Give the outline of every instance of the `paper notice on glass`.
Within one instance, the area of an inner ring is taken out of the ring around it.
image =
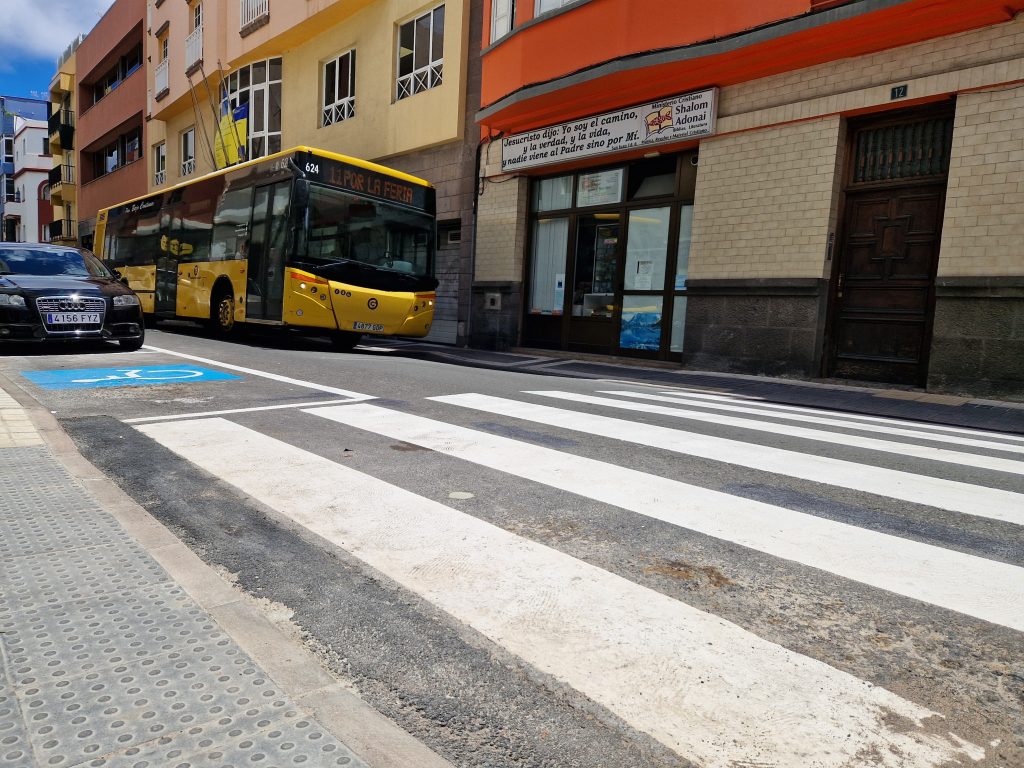
[[[553,300],[553,312],[556,314],[561,314],[564,303],[565,273],[557,273],[555,277]]]
[[[637,272],[632,286],[636,290],[652,290],[652,281],[653,261],[637,261]]]

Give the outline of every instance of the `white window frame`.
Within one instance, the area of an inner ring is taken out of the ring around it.
[[[579,0],[536,0],[535,5],[535,17],[557,10],[562,7],[576,2]]]
[[[325,62],[322,69],[323,85],[321,92],[323,100],[321,115],[321,127],[326,127],[351,118],[355,116],[355,78],[356,50],[353,48]],[[339,96],[342,91],[340,73],[342,69],[342,60],[348,57],[348,96]],[[334,99],[330,101],[326,92],[327,84],[327,69],[333,64],[335,69]]]
[[[180,174],[183,177],[193,174],[195,170],[195,125],[181,132],[179,145],[181,150]],[[186,140],[190,144],[190,148],[186,146]],[[191,154],[186,153],[189,149]]]
[[[203,14],[202,1],[200,0],[192,5],[191,22],[192,26],[190,31],[194,31],[197,29],[202,28],[203,24]]]
[[[154,156],[153,160],[154,166],[154,186],[162,186],[166,181],[166,142],[161,142],[153,146]]]
[[[444,29],[441,30],[441,50],[439,54],[433,50],[434,32],[434,15],[437,10],[444,9],[444,3],[441,3],[398,25],[396,40],[396,86],[395,97],[396,101],[404,99],[429,89],[442,85],[443,81],[443,68],[444,58],[443,53]],[[426,65],[416,68],[415,63],[416,55],[415,32],[417,22],[425,18],[430,18],[430,25],[428,61]],[[405,74],[401,74],[402,50],[402,30],[411,25],[412,29],[413,47],[409,53],[413,61],[413,69]]]
[[[491,11],[491,35],[490,39],[492,44],[511,32],[514,24],[515,6],[515,0],[492,0]]]
[[[222,108],[229,113],[242,104],[249,104],[249,114],[247,126],[248,137],[244,149],[246,161],[271,154],[280,150],[282,132],[280,126],[272,131],[270,125],[271,111],[270,106],[272,93],[276,92],[283,108],[283,78],[284,70],[282,57],[274,57],[264,60],[253,62],[238,69],[225,79],[225,86],[223,92]],[[252,97],[257,91],[262,92],[262,100],[264,111],[262,117],[262,129],[255,129],[258,121],[255,112],[256,99]],[[252,83],[253,67],[259,63],[264,63],[266,74],[265,81],[257,84]],[[281,79],[271,79],[271,62],[280,62]],[[254,153],[254,139],[262,141],[263,151],[259,154]],[[270,145],[273,138],[280,147],[271,152]],[[247,84],[241,85],[243,78]]]

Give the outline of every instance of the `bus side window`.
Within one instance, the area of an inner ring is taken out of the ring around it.
[[[229,260],[237,258],[245,258],[245,249],[248,237],[248,227],[250,218],[253,190],[252,186],[225,191],[220,200],[213,221],[213,232],[210,256],[210,260]]]
[[[213,199],[216,192],[210,187],[218,183],[223,183],[221,179],[213,179],[190,185],[182,191],[182,202],[176,207],[172,238],[178,240],[178,254],[181,261],[200,262],[209,260],[213,225]]]

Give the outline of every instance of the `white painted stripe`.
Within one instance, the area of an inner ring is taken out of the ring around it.
[[[752,764],[841,768],[870,753],[876,766],[938,766],[965,756],[980,760],[985,749],[921,727],[936,713],[822,663],[762,639],[740,627],[583,562],[448,507],[224,420],[214,419],[201,422],[166,423],[137,427],[164,445],[343,549],[531,664],[582,692],[633,726],[708,768],[727,768]],[[361,410],[371,422],[388,412],[355,404],[327,411]],[[303,477],[302,483],[281,484],[281,476]]]
[[[368,395],[358,399],[337,400],[313,402],[306,402],[267,406],[192,413],[186,413],[158,416],[133,418],[122,420],[127,424],[136,424],[197,418],[275,410],[288,409],[295,409],[351,403],[375,399]]]
[[[239,366],[211,359],[146,345],[144,348],[157,352],[181,358],[204,363],[222,368],[297,386],[324,392],[361,401],[374,399],[374,396],[302,380],[292,378],[264,371]]]
[[[801,406],[791,406],[744,396],[724,394],[712,394],[707,392],[682,389],[668,389],[660,393],[680,398],[706,400],[745,405],[765,410],[790,412],[841,419],[852,423],[863,422],[882,424],[887,426],[902,427],[939,432],[945,434],[959,434],[991,440],[1000,440],[1012,443],[1024,443],[1024,436],[996,431],[966,428],[949,425],[872,416],[864,414]],[[638,382],[615,382],[636,386]]]
[[[701,401],[682,396],[668,396],[628,391],[598,391],[602,394],[709,409],[718,411],[751,414],[770,419],[782,419],[862,431],[898,437],[948,443],[987,450],[996,450],[1013,453],[1024,454],[1024,445],[1020,446],[962,436],[945,435],[914,429],[908,429],[892,426],[882,426],[814,415],[766,412],[758,408]]]
[[[358,404],[305,411],[334,421],[421,446],[448,455],[731,542],[917,600],[1024,631],[1024,568],[885,534],[641,472],[627,468],[372,405]]]
[[[847,461],[656,426],[483,395],[466,394],[428,398],[450,404],[571,430],[694,456],[810,481],[864,492],[961,513],[1024,525],[1024,494]]]
[[[527,391],[526,394],[638,412],[650,413],[699,422],[741,428],[746,430],[790,437],[918,458],[922,459],[1020,475],[1024,473],[1024,462],[1015,460],[879,439],[782,424],[770,423],[749,419],[662,406],[633,403],[571,392],[553,391]]]

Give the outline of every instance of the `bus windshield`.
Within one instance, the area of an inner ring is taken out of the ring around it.
[[[428,215],[355,196],[342,191],[317,185],[310,185],[304,225],[303,240],[296,258],[314,270],[346,262],[353,262],[372,267],[418,277],[429,276],[432,271],[432,218]]]

